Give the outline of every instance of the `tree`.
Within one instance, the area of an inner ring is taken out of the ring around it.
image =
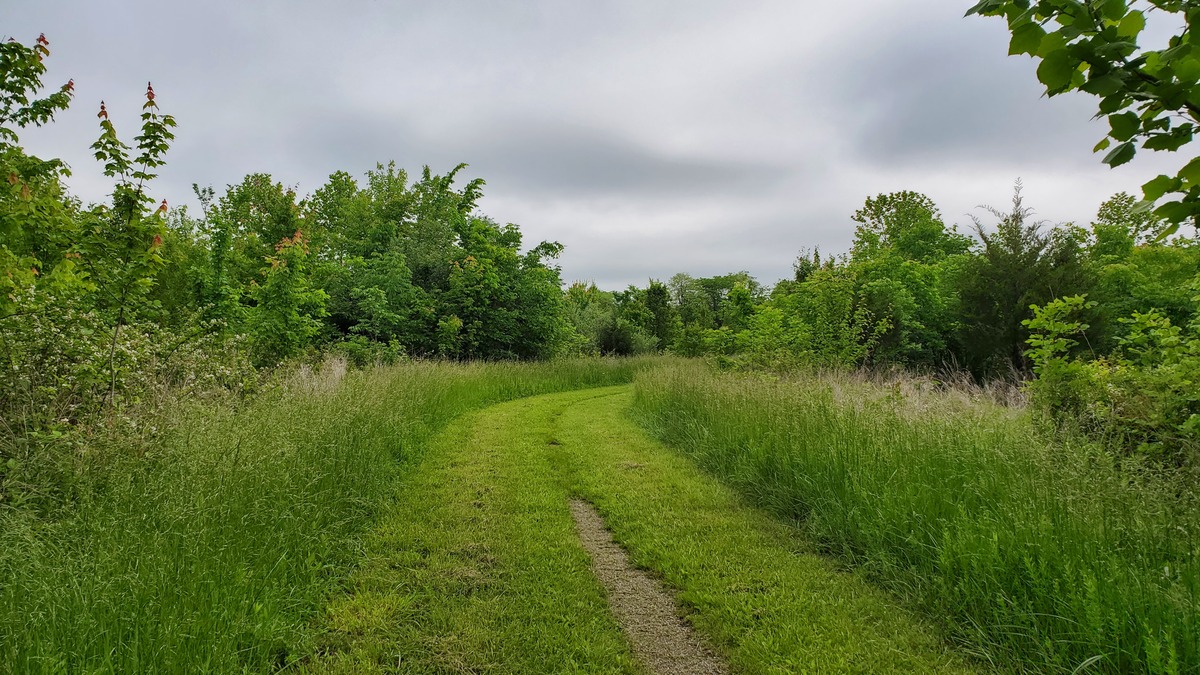
[[[1200,17],[1196,1],[1186,0],[980,0],[966,15],[1004,16],[1012,35],[1009,54],[1025,54],[1041,59],[1036,75],[1050,97],[1074,90],[1099,96],[1097,117],[1106,117],[1111,129],[1095,147],[1094,152],[1108,151],[1103,161],[1113,168],[1130,161],[1139,149],[1174,152],[1192,141],[1200,123],[1200,46],[1193,31]],[[1153,213],[1169,223],[1161,236],[1173,234],[1181,223],[1189,220],[1195,225],[1200,214],[1200,157],[1195,157],[1173,176],[1161,175],[1143,185],[1145,210],[1168,193],[1177,199],[1159,205]],[[1152,10],[1176,16],[1176,24],[1182,27],[1163,50],[1144,49],[1137,43],[1146,26],[1146,14]]]
[[[1089,346],[1102,355],[1112,352],[1128,331],[1129,324],[1121,320],[1135,313],[1158,312],[1177,326],[1188,325],[1196,309],[1190,288],[1191,281],[1200,265],[1200,248],[1195,241],[1182,237],[1160,242],[1156,236],[1163,224],[1148,213],[1135,211],[1133,196],[1121,192],[1102,204],[1092,227],[1092,241],[1087,253],[1088,276],[1093,280],[1089,298],[1097,303],[1084,314],[1089,324]]]
[[[657,338],[659,348],[664,349],[673,343],[678,332],[680,322],[678,310],[670,302],[670,292],[666,285],[658,281],[651,280],[646,290],[645,297],[645,306],[653,316],[651,333]]]
[[[937,208],[929,197],[912,191],[902,191],[868,198],[863,207],[854,213],[853,220],[857,222],[853,250],[854,257],[870,257],[880,249],[891,248],[908,260],[933,261],[969,250],[969,240],[953,230],[947,230]]]
[[[68,231],[73,227],[60,179],[70,174],[64,163],[57,159],[44,160],[26,153],[20,143],[17,129],[48,124],[56,113],[68,108],[73,93],[74,81],[69,81],[53,93],[39,98],[45,69],[44,60],[50,53],[48,40],[41,34],[32,47],[13,40],[0,43],[0,321],[31,310],[16,299],[61,265],[60,274],[74,267],[74,261],[61,256],[71,241]]]
[[[990,207],[983,207],[999,220],[994,231],[990,231],[976,218],[976,230],[984,246],[979,256],[971,258],[963,270],[959,286],[962,348],[968,367],[978,376],[1002,374],[1006,371],[1028,372],[1030,364],[1024,352],[1028,332],[1022,322],[1030,316],[1029,307],[1033,304],[1043,304],[1057,297],[1087,292],[1082,278],[1081,246],[1070,230],[1056,229],[1047,234],[1043,232],[1044,222],[1031,220],[1033,209],[1024,206],[1019,180],[1014,190],[1011,212],[1006,213]]]
[[[135,137],[138,153],[135,157],[130,154],[132,149],[120,140],[102,100],[98,115],[102,132],[100,137],[92,146],[96,159],[103,163],[105,175],[116,180],[110,208],[101,207],[90,212],[75,250],[86,267],[91,280],[100,291],[100,307],[115,313],[109,357],[110,386],[110,403],[115,403],[117,374],[116,369],[116,351],[121,331],[153,286],[156,274],[163,262],[160,252],[166,232],[163,216],[168,208],[165,200],[152,212],[154,199],[146,193],[146,185],[158,175],[154,171],[165,163],[164,156],[174,135],[171,130],[176,124],[172,116],[159,114],[154,88],[148,83],[143,106],[141,135]]]
[[[854,268],[859,298],[877,320],[887,320],[891,328],[881,337],[875,357],[911,364],[940,365],[947,357],[947,347],[954,323],[949,307],[952,294],[946,282],[970,247],[970,240],[952,228],[947,228],[932,200],[919,192],[903,191],[869,198],[852,218],[858,223],[850,263]]]
[[[324,291],[311,286],[307,270],[309,249],[301,231],[297,230],[293,236],[283,238],[275,247],[276,254],[267,258],[268,266],[262,270],[263,283],[252,282],[250,296],[255,303],[249,314],[249,326],[253,344],[255,361],[260,365],[271,365],[298,353],[310,345],[312,339],[320,332],[320,319],[326,315],[325,304],[327,297]]]

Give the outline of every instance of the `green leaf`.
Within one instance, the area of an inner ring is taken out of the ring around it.
[[[1009,53],[1011,55],[1026,54],[1035,55],[1043,39],[1046,35],[1046,31],[1037,23],[1030,22],[1013,30]]]
[[[1113,94],[1102,99],[1099,105],[1099,114],[1104,115],[1113,113],[1125,107],[1127,100],[1126,96],[1119,94]]]
[[[1125,0],[1108,0],[1101,6],[1101,12],[1104,18],[1113,21],[1120,20],[1127,13],[1127,5]]]
[[[1136,146],[1131,142],[1126,142],[1120,144],[1115,148],[1104,158],[1103,163],[1108,164],[1112,169],[1126,163],[1132,159],[1136,153]]]
[[[1172,132],[1157,133],[1148,138],[1143,145],[1144,148],[1159,151],[1174,151],[1191,141],[1193,136],[1193,128],[1189,126],[1175,128]]]
[[[1145,199],[1135,203],[1131,209],[1131,213],[1138,215],[1151,212],[1154,206],[1154,201],[1152,200]]]
[[[1180,223],[1192,214],[1193,208],[1190,204],[1179,201],[1164,203],[1155,209],[1154,214],[1158,217],[1173,223]]]
[[[1200,80],[1200,61],[1193,53],[1187,56],[1179,59],[1172,63],[1172,68],[1179,80],[1189,83],[1194,83]]]
[[[1155,243],[1160,243],[1178,231],[1180,223],[1176,222],[1177,223],[1171,223],[1164,227],[1155,238]]]
[[[1200,157],[1197,157],[1186,164],[1178,173],[1178,177],[1186,184],[1195,185],[1200,184]]]
[[[1127,38],[1135,38],[1144,30],[1146,23],[1145,15],[1140,11],[1136,10],[1125,15],[1118,24],[1117,33],[1120,37]]]
[[[1162,52],[1161,57],[1164,63],[1171,63],[1174,61],[1185,58],[1191,54],[1193,48],[1191,44],[1183,43],[1175,46]]]
[[[964,16],[967,17],[977,14],[981,14],[986,15],[996,10],[1004,4],[1004,0],[982,0],[968,10]]]
[[[1144,198],[1149,202],[1153,202],[1160,198],[1166,193],[1176,191],[1179,187],[1177,178],[1165,175],[1159,175],[1142,186]]]
[[[1067,54],[1066,49],[1052,52],[1044,57],[1037,70],[1038,80],[1047,87],[1047,92],[1052,95],[1066,90],[1071,83],[1072,77],[1077,71],[1077,63]]]
[[[1102,97],[1108,97],[1118,93],[1124,88],[1125,84],[1124,80],[1116,72],[1106,74],[1102,76],[1093,76],[1089,78],[1085,85],[1080,88],[1084,91]]]
[[[1061,32],[1053,32],[1045,35],[1038,47],[1036,55],[1044,58],[1056,52],[1065,52],[1067,45],[1067,41]]]
[[[1135,136],[1141,128],[1141,121],[1138,115],[1133,112],[1127,112],[1120,114],[1109,115],[1108,119],[1111,129],[1111,135],[1115,140],[1122,141],[1127,141]]]
[[[1093,149],[1093,153],[1099,152],[1108,148],[1111,144],[1111,139],[1106,137],[1096,144]]]

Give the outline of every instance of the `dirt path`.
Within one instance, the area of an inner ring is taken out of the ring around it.
[[[636,568],[630,563],[627,553],[613,539],[602,518],[590,503],[576,499],[569,502],[583,546],[591,554],[593,571],[606,589],[609,605],[625,632],[637,657],[659,675],[722,675],[729,670],[704,646],[689,624],[680,619],[674,598],[649,574]]]
[[[423,460],[398,486],[366,548],[359,572],[327,608],[327,635],[317,657],[300,670],[323,673],[595,673],[634,675],[666,673],[971,672],[928,627],[861,578],[839,571],[792,530],[742,503],[735,493],[647,435],[629,418],[630,388],[617,387],[528,398],[464,416],[439,436]]]

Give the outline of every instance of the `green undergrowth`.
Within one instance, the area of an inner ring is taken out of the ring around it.
[[[595,503],[636,564],[659,576],[677,596],[683,613],[736,673],[834,672],[962,672],[967,670],[929,628],[861,579],[837,570],[787,527],[743,504],[737,494],[648,436],[628,418],[629,388],[614,388],[529,398],[475,413],[442,434],[380,522],[348,593],[327,611],[328,634],[320,657],[303,665],[312,673],[643,673],[604,601],[604,591],[592,573],[569,512],[569,498],[579,495]]]
[[[202,405],[179,406],[160,442],[147,451],[114,456],[77,478],[76,500],[51,514],[0,509],[0,673],[151,672],[270,672],[312,651],[313,617],[361,556],[361,535],[373,521],[403,467],[419,456],[429,437],[463,412],[500,401],[547,392],[628,382],[642,362],[582,360],[535,364],[411,364],[347,373],[340,367],[300,371],[286,385],[236,410]]]
[[[1002,407],[958,391],[925,391],[911,384],[883,387],[850,377],[813,374],[788,377],[718,374],[698,364],[675,364],[642,372],[636,380],[636,411],[647,428],[747,497],[785,520],[798,521],[826,552],[833,553],[946,623],[954,638],[983,660],[1008,669],[1036,672],[1196,672],[1200,666],[1200,515],[1191,484],[1129,460],[1116,460],[1086,443],[1047,443],[1019,410]]]

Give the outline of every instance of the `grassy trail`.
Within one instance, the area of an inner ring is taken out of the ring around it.
[[[647,673],[633,655],[593,573],[570,512],[569,499],[576,497],[592,502],[636,565],[651,571],[673,591],[690,623],[735,672],[963,672],[969,669],[945,649],[928,626],[893,604],[884,594],[814,554],[791,530],[741,503],[734,493],[643,433],[624,413],[631,400],[628,386],[533,397],[493,407],[462,418],[434,442],[427,457],[401,485],[370,542],[366,558],[346,594],[329,606],[325,655],[302,666],[312,672]]]

